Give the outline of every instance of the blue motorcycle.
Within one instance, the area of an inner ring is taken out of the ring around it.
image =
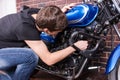
[[[68,46],[72,45],[75,42],[79,40],[87,40],[89,43],[88,49],[84,51],[78,50],[73,53],[63,60],[51,66],[46,65],[45,63],[40,60],[36,68],[37,70],[41,70],[48,73],[58,76],[59,76],[68,80],[73,80],[79,77],[84,71],[85,70],[87,70],[89,66],[89,62],[90,58],[94,57],[98,50],[103,50],[105,45],[105,39],[104,39],[107,35],[109,31],[113,28],[117,34],[120,40],[120,33],[117,25],[120,21],[120,1],[118,0],[96,0],[92,1],[88,0],[84,0],[82,4],[77,5],[67,12],[66,11],[66,16],[68,20],[68,27],[63,31],[59,33],[56,37],[57,38],[52,38],[52,37],[43,32],[40,36],[43,41],[48,45],[48,49],[52,52],[65,48]],[[120,75],[119,77],[120,71],[120,44],[112,51],[107,63],[106,70],[106,74],[108,74],[108,80],[120,80]],[[111,44],[113,42],[112,40]]]

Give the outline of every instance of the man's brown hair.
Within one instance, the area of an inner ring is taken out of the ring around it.
[[[66,14],[62,12],[60,8],[54,5],[51,5],[47,6],[41,9],[38,13],[36,19],[36,24],[37,24],[39,28],[44,29],[44,28],[48,28],[48,31],[49,29],[52,33],[52,31],[56,31],[63,30],[67,25],[67,20],[65,15]]]

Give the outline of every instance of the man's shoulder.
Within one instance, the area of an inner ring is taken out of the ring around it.
[[[25,5],[21,7],[20,12],[22,12],[26,11],[30,14],[34,14],[39,12],[38,11],[41,9],[39,8],[33,8]]]

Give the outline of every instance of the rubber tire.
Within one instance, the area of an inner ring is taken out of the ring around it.
[[[120,80],[120,59],[119,59],[115,67],[108,75],[108,80]]]

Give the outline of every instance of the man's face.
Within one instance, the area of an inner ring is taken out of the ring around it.
[[[52,32],[47,29],[48,28],[43,29],[40,29],[37,25],[37,29],[40,31],[42,31],[48,34],[49,35],[53,36],[54,37],[60,32],[61,32],[61,30],[59,31],[52,31]]]
[[[60,32],[62,31],[51,31],[53,32],[48,31],[48,33],[46,33],[54,37]]]

